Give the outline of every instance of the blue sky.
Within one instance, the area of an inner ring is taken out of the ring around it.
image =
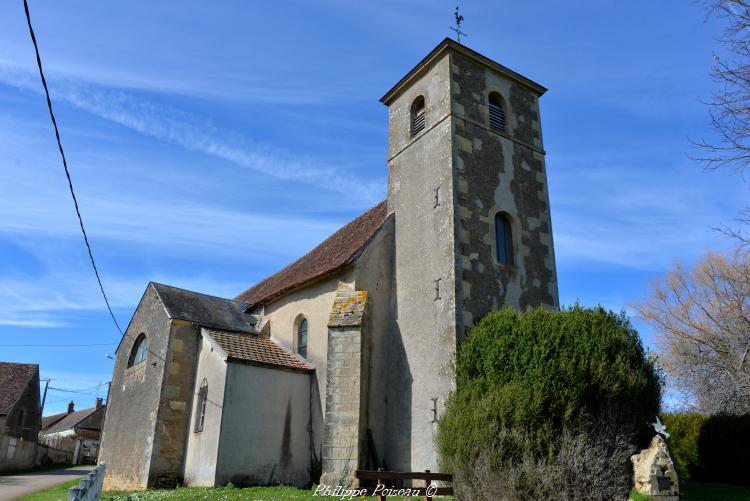
[[[334,230],[384,197],[386,192],[387,110],[377,99],[450,32],[454,2],[355,2],[341,1],[237,2],[43,2],[29,1],[66,152],[95,255],[120,324],[126,325],[149,279],[229,298],[306,252]],[[710,98],[712,83],[708,76],[719,28],[697,2],[470,2],[462,2],[468,46],[550,88],[541,104],[561,301],[623,309],[646,293],[648,283],[678,259],[691,264],[708,249],[726,249],[730,244],[711,228],[731,221],[748,199],[748,184],[727,172],[705,172],[690,158],[690,138],[712,137],[703,100]],[[0,345],[0,360],[38,363],[55,388],[83,390],[83,394],[50,391],[45,413],[60,412],[72,396],[79,408],[88,407],[106,388],[92,388],[111,379],[112,362],[103,356],[114,351],[119,336],[105,310],[83,246],[41,90],[21,2],[0,2]],[[646,344],[653,342],[649,328],[636,321]]]

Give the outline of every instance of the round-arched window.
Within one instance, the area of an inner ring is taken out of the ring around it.
[[[307,320],[303,318],[300,322],[298,327],[297,338],[297,353],[304,358],[308,357],[307,356],[308,334],[308,325]]]
[[[511,225],[509,217],[503,213],[497,213],[495,217],[496,245],[496,259],[499,264],[509,265],[513,264],[513,249]]]
[[[128,368],[136,366],[145,361],[147,356],[147,350],[148,346],[146,337],[144,333],[141,333],[137,338],[131,351],[127,366]]]
[[[411,108],[411,136],[414,137],[425,128],[426,120],[425,112],[426,108],[424,97],[420,95],[413,101]]]
[[[491,129],[501,132],[506,132],[506,124],[505,109],[502,97],[498,92],[492,92],[489,96],[489,124]]]

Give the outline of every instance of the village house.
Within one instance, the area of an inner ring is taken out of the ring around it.
[[[42,418],[42,426],[39,436],[39,443],[51,448],[66,452],[70,454],[72,464],[96,464],[97,460],[102,428],[105,419],[106,407],[103,403],[102,398],[97,398],[95,407],[75,411],[73,400],[68,405],[67,412],[57,414]]]
[[[36,440],[41,424],[41,419],[39,381],[39,366],[35,364],[25,364],[0,362],[0,470],[22,469],[34,465],[36,460]]]
[[[99,461],[107,464],[105,489],[125,489],[172,485],[285,484],[304,486],[314,482],[333,485],[354,483],[354,469],[383,467],[400,471],[437,470],[436,422],[455,383],[451,370],[457,346],[474,324],[495,307],[558,309],[558,291],[539,103],[546,88],[456,42],[445,39],[380,99],[388,108],[388,197],[351,222],[297,261],[230,300],[150,282],[118,347]]]

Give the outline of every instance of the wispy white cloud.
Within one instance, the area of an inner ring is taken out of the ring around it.
[[[382,191],[383,181],[374,182],[357,179],[354,173],[322,164],[320,160],[293,155],[269,146],[249,144],[239,133],[218,129],[210,119],[204,119],[172,107],[156,104],[139,98],[122,90],[104,88],[60,75],[53,79],[49,78],[53,99],[158,140],[177,145],[191,151],[209,155],[281,180],[300,182],[347,195],[356,201],[375,202]],[[19,66],[0,61],[0,82],[20,89],[40,93],[38,76]]]

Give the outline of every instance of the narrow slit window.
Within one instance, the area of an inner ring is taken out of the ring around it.
[[[425,108],[425,100],[423,96],[418,96],[413,102],[411,110],[411,127],[412,125],[411,136],[414,137],[425,128],[426,123]]]
[[[306,319],[302,319],[299,325],[298,330],[298,344],[297,353],[304,358],[307,358],[308,331],[308,324]]]
[[[506,132],[506,125],[505,112],[502,98],[498,92],[492,92],[489,97],[489,116],[490,128],[502,132]]]
[[[508,265],[513,264],[513,258],[512,235],[510,221],[504,214],[498,213],[495,218],[496,240],[496,258],[498,263]]]
[[[198,400],[196,408],[196,413],[194,427],[194,432],[197,433],[202,432],[205,419],[205,415],[207,402],[207,398],[208,384],[206,379],[204,378],[201,384],[198,394]]]

